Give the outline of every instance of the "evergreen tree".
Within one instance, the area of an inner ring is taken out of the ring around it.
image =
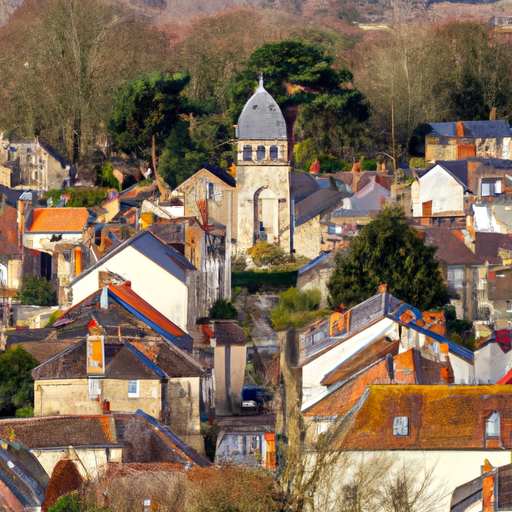
[[[332,306],[342,304],[348,307],[358,304],[375,294],[380,284],[387,284],[389,292],[398,298],[423,311],[446,304],[448,300],[447,288],[435,257],[436,248],[426,246],[419,234],[406,223],[403,210],[398,207],[386,207],[380,214],[361,230],[359,236],[353,239],[348,253],[338,255],[334,272],[328,285],[330,295],[329,299]]]

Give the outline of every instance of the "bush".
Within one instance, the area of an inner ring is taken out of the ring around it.
[[[352,165],[342,159],[336,157],[332,155],[324,154],[316,157],[320,163],[321,173],[331,173],[351,171]],[[309,171],[311,165],[316,158],[311,158],[305,162],[304,169],[305,171]]]
[[[57,310],[52,313],[45,327],[51,327],[60,317],[63,313],[63,311],[61,310]]]
[[[215,303],[210,310],[210,318],[215,319],[236,320],[238,317],[238,312],[233,303],[224,299],[218,299]]]
[[[85,511],[80,502],[80,497],[76,494],[68,494],[58,499],[58,501],[52,506],[48,508],[48,512],[80,512]]]
[[[427,165],[425,158],[416,157],[412,157],[409,163],[409,167],[412,169],[418,168],[425,169],[428,167],[428,163]]]
[[[290,289],[282,293],[279,298],[279,306],[270,310],[270,317],[275,330],[282,330],[293,324],[297,328],[302,328],[322,317],[330,314],[330,310],[317,310],[321,299],[321,291],[315,288],[301,292],[292,287]]]
[[[377,170],[377,164],[375,160],[368,160],[364,158],[361,158],[360,165],[360,170],[361,172],[371,170],[369,171],[373,171]]]
[[[14,300],[19,300],[22,305],[50,306],[55,304],[55,299],[53,290],[49,282],[44,278],[38,278],[31,275],[27,275],[22,278],[21,286],[14,296]]]
[[[114,168],[112,162],[107,162],[103,164],[103,165],[98,176],[98,183],[101,187],[112,188],[121,191],[121,184],[115,176],[113,172]]]
[[[285,263],[287,258],[285,251],[279,246],[265,242],[260,242],[254,246],[248,249],[248,252],[255,264],[259,267],[270,265],[277,265]]]
[[[25,406],[16,410],[15,415],[16,418],[29,418],[34,416],[34,408],[31,406]]]

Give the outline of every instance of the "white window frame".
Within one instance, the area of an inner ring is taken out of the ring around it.
[[[98,378],[92,377],[88,377],[88,390],[89,398],[94,399],[101,395],[101,390],[99,382],[101,380]]]
[[[128,383],[128,397],[131,398],[138,398],[140,394],[140,381],[138,380],[130,380]],[[130,388],[133,384],[134,382],[136,391],[134,392],[130,392]]]
[[[500,417],[499,412],[495,411],[485,420],[485,433],[486,437],[500,437]]]

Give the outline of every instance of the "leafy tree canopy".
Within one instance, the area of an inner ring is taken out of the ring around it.
[[[179,120],[179,116],[184,106],[181,93],[189,81],[189,76],[182,74],[154,73],[148,76],[142,76],[127,83],[118,92],[111,118],[108,124],[108,130],[113,137],[119,149],[126,153],[133,154],[141,153],[147,158],[150,154],[153,136],[155,136],[157,145],[162,146],[165,139],[169,136]]]
[[[33,406],[34,393],[31,372],[39,363],[34,357],[21,346],[8,347],[5,352],[0,353],[0,415],[13,415],[17,409]]]
[[[351,73],[346,69],[337,70],[332,66],[333,58],[321,46],[293,40],[285,40],[272,43],[266,43],[254,51],[243,70],[234,77],[231,90],[232,100],[232,109],[238,113],[243,107],[246,100],[254,91],[260,71],[264,76],[266,89],[282,107],[311,102],[316,95],[326,92],[333,92],[341,90],[342,85],[350,82],[353,78]]]
[[[20,288],[15,295],[15,299],[20,301],[21,305],[26,305],[49,306],[55,304],[54,292],[49,282],[44,278],[38,278],[32,275],[27,275],[22,278],[22,282]]]
[[[298,121],[298,134],[300,139],[312,138],[316,153],[331,153],[342,158],[345,151],[359,139],[369,115],[369,108],[363,95],[349,83],[354,79],[352,73],[345,68],[337,69],[333,66],[333,58],[320,45],[291,40],[285,40],[272,43],[265,43],[252,54],[244,69],[233,78],[231,88],[231,111],[235,116],[239,114],[247,99],[254,91],[259,73],[263,72],[265,87],[284,111],[289,107],[300,105]]]
[[[359,236],[353,239],[347,254],[338,254],[334,273],[328,285],[331,305],[343,304],[348,307],[358,304],[375,294],[379,285],[384,283],[388,285],[389,292],[398,298],[422,310],[426,310],[446,304],[448,300],[447,288],[444,282],[435,257],[436,248],[427,246],[414,230],[410,228],[406,222],[403,210],[397,207],[387,207],[374,219],[361,229]]]

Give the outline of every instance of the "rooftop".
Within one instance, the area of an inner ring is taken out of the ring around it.
[[[371,385],[356,406],[347,413],[350,417],[350,425],[346,424],[342,431],[340,443],[346,450],[461,450],[485,449],[485,421],[495,410],[500,414],[501,432],[500,446],[495,449],[511,449],[512,440],[508,434],[512,429],[512,394],[508,385],[468,386],[438,385]],[[399,436],[393,434],[393,425],[395,417],[408,417],[410,426],[409,435]]]
[[[258,88],[245,105],[238,120],[237,131],[237,138],[243,140],[269,140],[278,139],[287,140],[286,122],[279,106],[269,93],[265,89],[263,85],[263,78],[260,76]]]
[[[30,233],[72,233],[81,234],[86,227],[89,216],[87,208],[35,208],[31,213],[26,231]]]

